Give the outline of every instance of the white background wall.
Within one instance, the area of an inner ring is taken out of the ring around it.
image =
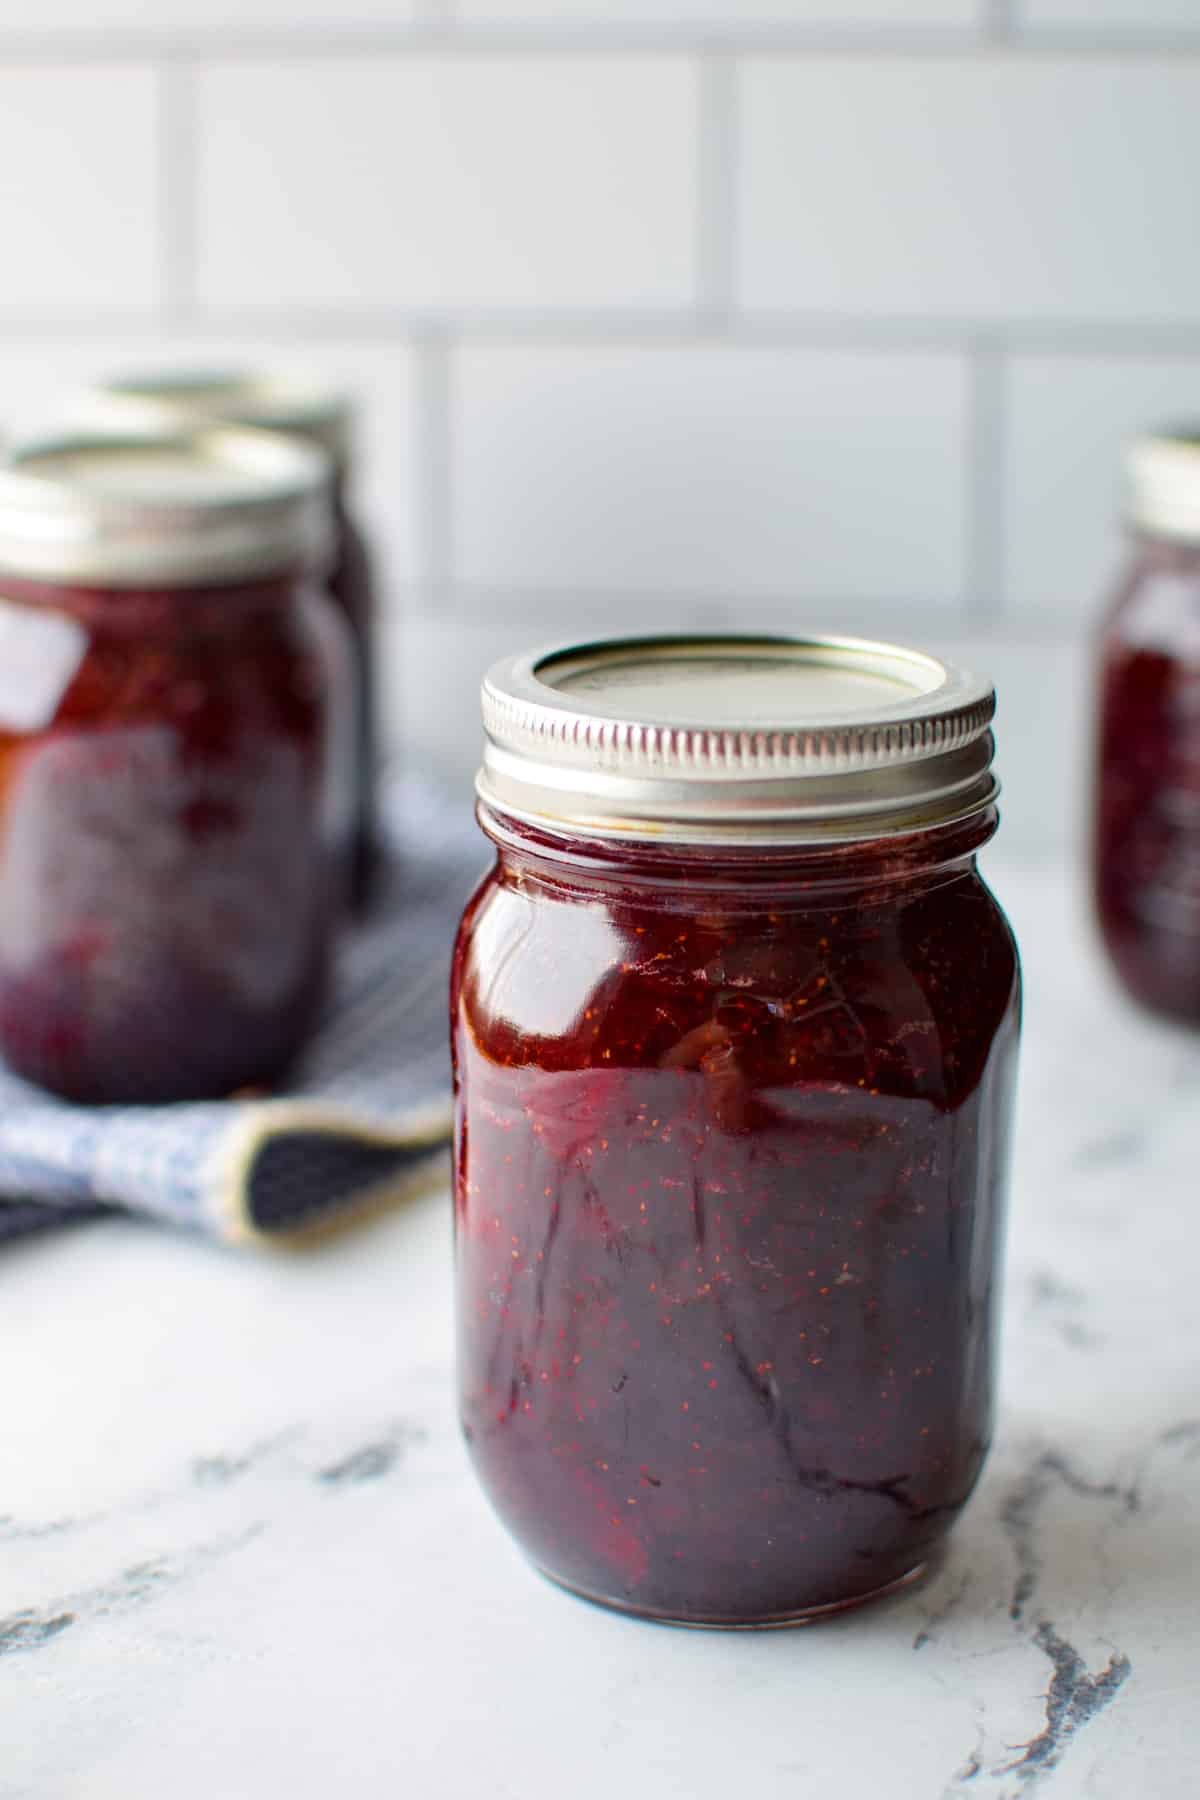
[[[730,623],[884,631],[982,664],[998,678],[1009,841],[1056,843],[1074,830],[1086,724],[1086,629],[1115,558],[1119,444],[1139,423],[1200,412],[1200,0],[457,0],[13,0],[0,0],[0,418],[19,431],[42,421],[86,374],[159,361],[318,364],[353,385],[363,404],[362,501],[384,560],[389,613],[385,678],[394,730],[423,758],[466,771],[477,753],[475,690],[481,667],[516,644],[600,629]]]

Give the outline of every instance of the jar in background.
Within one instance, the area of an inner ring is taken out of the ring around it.
[[[451,1005],[456,1095],[456,1243],[461,1417],[479,1477],[503,1521],[538,1568],[583,1596],[655,1619],[729,1626],[791,1622],[867,1599],[919,1573],[971,1494],[989,1446],[1009,1123],[1019,1023],[1019,965],[1010,929],[975,865],[996,824],[989,686],[919,654],[844,639],[704,638],[595,644],[506,661],[486,678],[479,817],[497,858],[467,908],[456,946]]]
[[[351,896],[357,909],[366,905],[378,856],[376,785],[379,757],[376,692],[378,608],[370,554],[347,498],[353,475],[353,408],[348,395],[315,382],[236,371],[191,370],[115,378],[94,387],[82,400],[79,415],[88,428],[105,431],[173,433],[219,422],[290,434],[318,445],[331,458],[334,474],[335,541],[328,574],[329,587],[351,630],[356,695],[355,758],[355,814]]]
[[[280,1077],[314,1025],[324,988],[349,851],[350,662],[343,624],[319,583],[332,532],[327,458],[310,446],[265,434],[215,429],[186,440],[68,440],[19,448],[0,476],[0,1048],[14,1071],[73,1101],[135,1103],[214,1097]]]
[[[1140,440],[1129,455],[1131,547],[1102,635],[1092,866],[1095,902],[1102,936],[1115,969],[1129,992],[1147,1006],[1185,1022],[1200,1024],[1200,434],[1174,433]]]

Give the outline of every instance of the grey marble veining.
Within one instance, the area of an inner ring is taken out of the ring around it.
[[[566,1599],[526,1571],[474,1487],[453,1425],[448,1200],[444,1192],[318,1250],[270,1257],[240,1256],[120,1220],[9,1248],[0,1260],[0,1800],[260,1800],[407,1795],[416,1800],[656,1797],[854,1800],[1172,1800],[1189,1789],[1200,1737],[1194,1693],[1200,1638],[1200,1223],[1200,1040],[1135,1015],[1108,986],[1077,898],[1058,870],[998,864],[992,872],[1025,946],[1029,998],[1009,1267],[1001,1431],[980,1490],[930,1581],[899,1599],[805,1631],[744,1635],[671,1632]]]

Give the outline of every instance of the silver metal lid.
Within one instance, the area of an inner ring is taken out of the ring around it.
[[[317,565],[327,559],[333,542],[329,458],[317,448],[290,438],[236,429],[211,429],[187,437],[61,438],[15,446],[0,471],[0,573],[84,585],[139,587],[209,585]]]
[[[994,693],[991,684],[916,651],[852,638],[752,636],[634,638],[555,647],[506,659],[489,670],[481,691],[487,744],[476,788],[484,804],[516,819],[586,836],[657,839],[672,842],[822,842],[895,835],[967,818],[991,805],[999,790],[991,772]]]
[[[1151,534],[1191,543],[1200,543],[1200,427],[1167,430],[1135,439],[1127,451],[1128,511],[1132,523]]]
[[[348,395],[314,378],[238,370],[181,369],[134,373],[106,380],[83,392],[71,412],[83,428],[96,432],[123,434],[175,434],[222,423],[296,435],[319,445],[340,467],[349,460],[353,408]]]

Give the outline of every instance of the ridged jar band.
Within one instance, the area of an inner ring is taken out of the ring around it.
[[[332,552],[331,463],[317,446],[242,428],[212,428],[178,437],[62,438],[16,445],[0,475],[0,573],[59,583],[134,588],[217,585],[324,566]]]
[[[919,652],[850,638],[742,637],[626,639],[553,649],[509,659],[488,672],[481,697],[487,742],[476,789],[485,805],[518,820],[591,837],[646,838],[669,842],[819,843],[905,834],[969,818],[994,804],[998,790],[992,771],[994,694],[991,685]]]

